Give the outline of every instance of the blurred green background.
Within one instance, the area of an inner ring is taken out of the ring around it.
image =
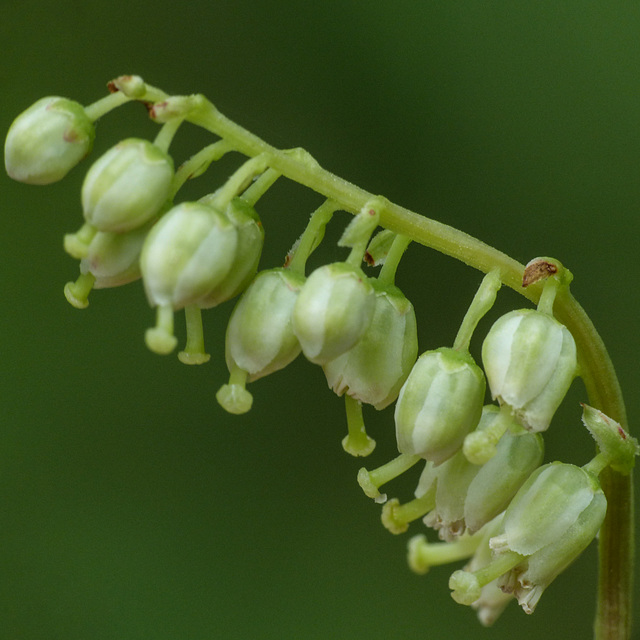
[[[393,639],[590,637],[595,593],[594,546],[549,588],[532,618],[512,604],[491,631],[480,627],[473,612],[452,602],[447,585],[450,566],[416,577],[405,565],[407,534],[394,538],[379,524],[379,507],[364,497],[354,478],[361,462],[348,457],[339,446],[345,427],[342,402],[328,391],[321,372],[303,361],[252,386],[255,409],[244,417],[227,416],[213,396],[226,377],[222,339],[231,304],[205,313],[210,364],[191,368],[147,352],[141,337],[153,319],[139,283],[93,294],[87,311],[76,311],[63,299],[63,284],[77,276],[77,265],[62,251],[62,235],[80,226],[79,190],[87,162],[57,185],[30,188],[0,176],[2,222],[0,344],[0,638],[10,640],[173,640],[299,638]],[[637,291],[640,184],[640,82],[640,5],[634,3],[336,1],[155,3],[4,0],[0,36],[5,59],[0,68],[0,128],[4,133],[15,116],[42,95],[59,94],[88,104],[103,95],[108,79],[132,72],[171,93],[203,92],[225,113],[278,147],[305,146],[323,166],[371,191],[475,235],[524,262],[538,255],[555,255],[575,273],[574,292],[599,328],[618,370],[632,425],[640,409],[637,322],[640,306]],[[412,245],[399,270],[398,283],[417,306],[421,350],[449,344],[480,279],[479,273],[423,248]],[[259,204],[268,239],[261,266],[278,266],[319,200],[317,195],[282,180]],[[577,382],[548,434],[547,457],[583,464],[592,456],[592,443],[578,422],[583,390]],[[139,105],[128,105],[100,122],[94,157],[130,134],[152,137],[156,130]],[[366,464],[375,467],[394,455],[392,411],[365,413],[378,447]],[[234,169],[236,158],[228,158],[185,189],[185,199],[211,191]],[[207,133],[185,125],[173,148],[179,162],[213,139]],[[505,310],[524,303],[507,290],[478,333]],[[389,489],[407,499],[416,477],[410,476]],[[346,254],[329,244],[318,259],[335,261]],[[336,238],[348,217],[343,214],[331,225],[329,240]]]

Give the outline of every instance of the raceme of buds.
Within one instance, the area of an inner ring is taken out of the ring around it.
[[[303,277],[287,269],[277,268],[259,273],[240,299],[233,311],[227,328],[226,341],[226,352],[227,366],[231,372],[234,365],[249,373],[248,379],[252,381],[285,367],[300,354],[300,345],[292,329],[291,315],[295,302],[304,283]]]
[[[395,285],[385,285],[372,278],[371,282],[375,293],[375,306],[372,320],[362,338],[347,352],[322,366],[328,383],[335,393],[340,396],[345,393],[363,403],[370,404],[379,410],[387,406],[395,400],[416,358],[418,349],[416,320],[413,306]]]
[[[395,411],[396,437],[399,451],[404,454],[418,455],[438,465],[448,459],[461,447],[466,435],[477,426],[481,416],[486,385],[484,375],[467,351],[459,351],[449,348],[441,348],[423,353],[415,364],[400,393]]]
[[[35,103],[16,118],[8,131],[5,143],[5,167],[9,176],[20,182],[43,185],[59,181],[90,152],[95,136],[94,126],[81,104],[63,97],[45,97]]]
[[[482,360],[493,398],[508,405],[516,417],[525,428],[537,432],[547,429],[556,410],[566,394],[577,372],[577,361],[575,341],[567,328],[548,314],[536,310],[524,309],[509,312],[497,320],[485,338],[482,349]]]
[[[241,198],[233,198],[225,210],[225,215],[237,230],[238,237],[234,258],[226,277],[203,298],[198,301],[198,305],[202,308],[210,308],[234,297],[246,289],[250,282],[255,277],[262,250],[264,239],[264,230],[259,217],[255,209]]]
[[[514,434],[507,432],[500,439],[494,456],[482,466],[475,465],[469,462],[461,450],[439,466],[428,463],[422,475],[416,493],[416,497],[425,494],[434,483],[436,487],[435,508],[423,519],[426,525],[438,530],[441,538],[451,540],[466,531],[475,533],[506,508],[517,491],[543,460],[543,442],[541,436],[525,432]],[[497,407],[489,405],[484,407],[478,430],[482,429],[489,425],[499,411]]]
[[[129,138],[118,143],[99,158],[90,168],[85,178],[82,188],[82,203],[84,216],[87,222],[102,231],[124,232],[139,227],[157,215],[169,197],[174,172],[172,157],[147,140],[134,138]]]
[[[145,290],[151,306],[166,306],[177,310],[207,297],[211,292],[228,274],[235,257],[238,239],[237,229],[226,216],[212,207],[198,203],[189,202],[177,205],[164,215],[149,233],[143,246],[140,262]]]
[[[375,294],[372,286],[362,270],[347,263],[342,262],[325,265],[315,270],[308,278],[300,293],[293,312],[293,328],[306,358],[317,364],[325,364],[346,352],[358,342],[367,329],[372,319],[375,303]]]

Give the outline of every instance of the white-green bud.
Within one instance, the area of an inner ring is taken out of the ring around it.
[[[286,269],[278,268],[260,272],[241,297],[233,311],[227,328],[226,339],[226,361],[230,372],[236,366],[248,373],[248,380],[252,381],[283,368],[295,359],[300,354],[300,345],[292,330],[291,314],[300,290],[304,282],[304,277]]]
[[[82,206],[86,221],[100,230],[105,231],[124,232],[140,226],[157,215],[169,197],[174,172],[173,161],[169,155],[147,140],[131,138],[120,142],[105,153],[91,166],[85,178],[82,188]]]
[[[493,398],[510,407],[514,415],[526,429],[537,432],[547,429],[556,410],[566,394],[577,371],[577,359],[575,341],[566,327],[549,315],[536,310],[525,309],[510,312],[498,319],[485,338],[482,349],[482,360]]]
[[[208,295],[227,276],[234,261],[238,238],[237,228],[222,213],[206,205],[189,202],[177,205],[164,215],[154,226],[144,242],[140,263],[146,294],[151,305],[171,307],[176,310],[197,302]]]
[[[93,238],[87,248],[87,255],[80,260],[80,270],[82,274],[91,273],[96,279],[92,288],[96,289],[120,286],[138,279],[141,275],[139,261],[140,255],[144,241],[153,223],[148,224],[127,233],[120,234],[111,232],[98,232]]]
[[[413,306],[397,287],[382,284],[374,278],[371,282],[375,292],[375,305],[373,317],[364,335],[350,350],[322,366],[329,386],[339,397],[345,393],[357,400],[372,405],[379,410],[387,406],[397,398],[400,389],[410,372],[418,352],[416,319]]]
[[[8,131],[5,143],[5,165],[8,175],[15,180],[30,184],[49,184],[60,180],[90,152],[95,136],[94,126],[81,104],[63,97],[45,97],[35,103],[16,118]]]
[[[372,320],[375,303],[375,294],[372,286],[362,270],[343,262],[325,265],[317,269],[310,275],[301,291],[293,311],[293,328],[306,358],[311,362],[322,365],[338,357],[350,349],[361,339]]]
[[[446,347],[421,354],[400,392],[395,411],[396,434],[398,449],[401,453],[417,455],[438,464],[450,458],[462,445],[465,436],[477,426],[481,415],[485,389],[485,381],[483,373],[466,351],[457,351]]]
[[[264,238],[264,230],[259,217],[254,208],[241,198],[233,198],[225,210],[226,216],[237,230],[238,240],[233,262],[227,275],[208,295],[198,301],[198,305],[202,308],[210,308],[234,297],[245,290],[256,274],[262,250]]]
[[[514,551],[527,557],[500,578],[499,584],[503,590],[514,594],[525,611],[530,614],[534,609],[543,591],[557,575],[565,569],[588,545],[597,535],[606,514],[606,498],[596,477],[584,469],[568,464],[556,462],[539,468],[520,489],[505,512],[501,534],[491,538],[490,545],[498,560],[502,554]]]

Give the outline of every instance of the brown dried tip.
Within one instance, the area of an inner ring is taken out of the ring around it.
[[[523,288],[554,275],[558,272],[558,266],[544,258],[536,258],[527,264],[524,271],[522,283]]]

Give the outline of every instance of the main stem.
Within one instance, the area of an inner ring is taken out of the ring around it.
[[[607,514],[599,536],[599,579],[597,609],[594,631],[596,640],[629,640],[631,631],[634,532],[632,478],[608,469],[601,474],[601,480],[608,502]],[[201,98],[201,106],[185,118],[221,137],[230,147],[247,156],[254,157],[263,153],[269,157],[269,166],[285,177],[307,187],[340,204],[343,209],[356,214],[374,195],[320,167],[310,155],[302,150],[278,150],[224,116],[207,99]],[[455,228],[420,215],[386,200],[380,211],[380,225],[423,245],[435,249],[485,273],[497,268],[502,282],[533,302],[538,303],[542,288],[540,284],[522,288],[524,266],[500,251]],[[555,316],[568,327],[576,341],[580,370],[589,398],[589,403],[617,421],[628,431],[626,412],[620,386],[610,358],[602,340],[585,311],[566,289],[558,294],[554,307]],[[163,92],[148,86],[144,100],[155,102],[169,97]]]

